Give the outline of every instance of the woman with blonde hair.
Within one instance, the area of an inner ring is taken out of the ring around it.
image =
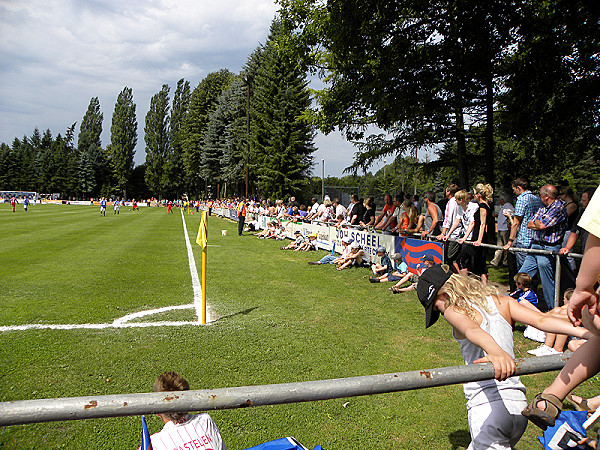
[[[473,220],[466,231],[464,236],[458,242],[462,245],[467,237],[472,231],[473,249],[473,266],[471,270],[474,274],[480,276],[483,284],[487,284],[488,274],[485,255],[485,247],[481,247],[482,243],[488,243],[493,242],[495,224],[491,209],[489,202],[493,197],[493,189],[491,185],[479,183],[474,188],[474,197],[480,207],[475,214]]]
[[[471,441],[469,448],[511,449],[516,445],[526,428],[527,420],[520,414],[527,404],[524,387],[518,376],[512,376],[515,371],[513,333],[511,323],[517,321],[546,331],[588,338],[594,335],[580,327],[575,327],[565,320],[524,307],[508,295],[499,295],[493,287],[483,285],[478,279],[452,274],[448,265],[436,265],[422,272],[417,285],[417,294],[426,314],[426,328],[435,323],[441,314],[452,327],[454,337],[460,345],[461,354],[466,364],[491,362],[495,370],[495,379],[465,383],[463,389],[466,397]]]
[[[402,204],[402,211],[399,216],[397,226],[395,230],[400,233],[406,233],[406,231],[415,227],[418,219],[418,213],[416,208],[411,200],[405,199]]]

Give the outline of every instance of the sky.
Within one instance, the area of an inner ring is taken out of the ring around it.
[[[143,132],[144,120],[151,98],[165,84],[170,85],[172,95],[178,80],[185,77],[193,89],[208,73],[224,68],[236,73],[240,71],[250,53],[267,38],[270,24],[279,6],[268,0],[0,0],[0,142],[11,145],[15,137],[31,136],[36,126],[42,132],[49,128],[53,135],[62,134],[75,122],[77,131],[92,97],[98,97],[104,117],[102,139],[104,148],[110,143],[110,126],[116,98],[126,85],[133,90],[138,122],[138,141],[135,158],[136,165],[145,162]],[[319,134],[315,137],[314,175],[321,176],[323,158],[326,176],[342,176],[343,169],[351,164],[356,149],[342,137],[338,131],[326,136]],[[371,168],[374,174],[384,163],[380,161]]]

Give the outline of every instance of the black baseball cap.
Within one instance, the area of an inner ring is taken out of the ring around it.
[[[417,287],[417,295],[426,312],[426,328],[427,328],[435,323],[439,317],[439,311],[433,309],[434,304],[438,293],[441,288],[450,277],[452,273],[448,265],[435,265],[427,269],[420,275]]]
[[[426,254],[421,257],[422,262],[423,261],[435,262],[434,261],[433,255],[429,254]]]

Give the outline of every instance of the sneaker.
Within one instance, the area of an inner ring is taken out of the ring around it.
[[[540,356],[539,352],[543,353],[549,350],[551,348],[542,343],[541,345],[534,349],[528,350],[527,353],[528,353],[535,356]]]
[[[532,340],[537,342],[544,343],[546,335],[543,331],[539,330],[536,328],[529,325],[525,328],[523,335],[524,337]]]
[[[369,277],[369,281],[372,283],[377,283],[381,281],[377,278],[373,277]]]
[[[309,261],[308,264],[309,265],[318,265],[321,263],[313,261]]]

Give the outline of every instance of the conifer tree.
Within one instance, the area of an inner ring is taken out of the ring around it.
[[[131,88],[125,87],[118,96],[115,106],[112,118],[111,133],[111,142],[107,149],[107,153],[116,185],[116,189],[126,198],[126,186],[131,174],[134,163],[133,159],[137,142],[137,129],[136,106],[134,102]]]
[[[150,103],[150,107],[145,119],[144,137],[146,145],[146,168],[145,177],[146,183],[152,192],[162,198],[164,191],[165,181],[164,176],[164,166],[166,158],[170,150],[170,117],[169,93],[170,89],[167,84],[163,84],[161,91],[153,96]]]

